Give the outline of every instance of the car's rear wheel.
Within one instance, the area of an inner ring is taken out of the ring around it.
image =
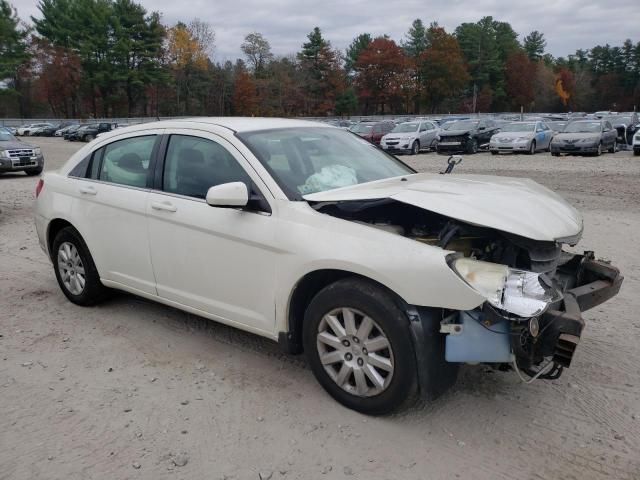
[[[60,287],[67,298],[76,305],[87,306],[96,304],[106,299],[111,291],[101,283],[100,278],[90,253],[79,232],[72,227],[66,227],[59,231],[56,235],[52,245],[52,256],[56,277]]]
[[[343,405],[366,414],[377,415],[389,413],[415,401],[418,389],[415,356],[406,317],[396,304],[390,293],[372,282],[353,278],[339,281],[323,289],[313,298],[305,314],[303,334],[304,348],[313,373],[327,392]]]
[[[477,153],[478,149],[478,143],[476,139],[470,139],[467,145],[467,153],[469,154],[473,154]]]
[[[420,149],[420,145],[418,140],[415,140],[412,145],[411,149],[411,153],[412,155],[416,155],[419,153]]]

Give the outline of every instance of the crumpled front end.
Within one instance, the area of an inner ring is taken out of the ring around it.
[[[602,260],[596,260],[592,251],[581,255],[562,252],[556,268],[544,276],[556,298],[546,306],[542,312],[529,316],[522,316],[494,306],[490,300],[476,309],[470,311],[452,312],[441,321],[441,333],[447,334],[445,352],[447,362],[482,363],[492,363],[508,365],[533,378],[555,379],[559,377],[563,369],[570,366],[585,325],[582,313],[604,302],[617,294],[624,279],[617,268]]]

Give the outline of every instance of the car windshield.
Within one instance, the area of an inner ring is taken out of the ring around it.
[[[2,130],[0,130],[0,141],[6,142],[11,141],[17,141],[16,139],[13,135],[6,131]]]
[[[475,129],[479,122],[477,121],[465,120],[463,121],[459,121],[448,123],[442,128],[445,130],[471,130]]]
[[[410,123],[403,123],[396,126],[392,131],[394,133],[403,133],[414,132],[418,131],[419,123],[412,122]]]
[[[300,199],[304,195],[372,181],[416,173],[412,169],[395,158],[385,153],[368,142],[343,130],[318,127],[301,127],[241,133],[237,135],[252,151],[274,178],[290,199]]]
[[[614,116],[616,117],[611,117],[606,119],[609,120],[612,125],[623,125],[621,124],[627,125],[631,125],[632,121],[630,116]]]
[[[548,125],[551,128],[557,131],[564,131],[564,129],[567,124],[567,122],[559,122],[553,121],[555,122],[549,122]]]
[[[352,126],[350,130],[355,133],[368,133],[372,130],[373,126],[374,125],[368,124],[357,124]]]
[[[535,123],[510,123],[500,127],[501,132],[530,132],[534,131],[535,127]]]
[[[564,127],[564,133],[599,133],[601,130],[601,122],[571,122]]]

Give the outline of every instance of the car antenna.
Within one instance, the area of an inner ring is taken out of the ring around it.
[[[447,163],[447,167],[444,171],[438,172],[441,174],[449,174],[453,172],[454,167],[462,162],[462,156],[458,155],[452,155],[448,158]]]

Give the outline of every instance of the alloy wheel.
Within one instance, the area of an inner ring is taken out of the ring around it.
[[[319,323],[316,343],[320,361],[329,377],[341,388],[351,394],[363,397],[370,397],[382,393],[389,385],[394,373],[394,358],[390,343],[380,326],[370,317],[355,309],[344,307],[329,311]]]
[[[57,256],[58,268],[62,282],[67,290],[74,295],[79,295],[84,291],[86,280],[85,269],[77,249],[71,242],[63,242],[59,247]]]

